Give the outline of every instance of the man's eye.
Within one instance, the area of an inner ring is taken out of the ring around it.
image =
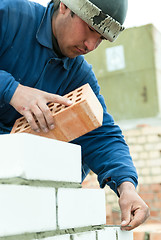
[[[88,27],[91,32],[96,32],[96,30],[95,30],[89,26]],[[100,39],[103,40],[107,40],[105,37],[101,36]]]
[[[107,40],[105,37],[101,36],[101,40]]]
[[[94,29],[93,29],[89,26],[90,31],[94,32]]]

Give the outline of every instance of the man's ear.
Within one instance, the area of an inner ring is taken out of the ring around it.
[[[63,14],[65,14],[65,13],[67,9],[66,5],[64,3],[60,2],[59,12]]]

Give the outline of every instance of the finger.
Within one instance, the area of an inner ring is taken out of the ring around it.
[[[47,123],[45,119],[43,111],[40,109],[38,105],[33,105],[31,108],[31,110],[39,124],[40,127],[42,131],[47,133],[48,132],[48,128]]]
[[[133,212],[132,217],[130,223],[129,222],[130,227],[123,227],[123,230],[131,230],[137,227],[141,224],[148,218],[150,214],[148,206],[145,205],[143,209],[143,207],[138,208]]]
[[[133,218],[130,223],[131,227],[130,230],[131,230],[137,227],[141,224],[147,219],[149,215],[149,211],[148,207],[145,206],[145,208],[140,208],[136,209],[134,213]]]
[[[142,224],[142,220],[140,223],[139,219],[135,219],[135,218],[131,221],[130,222],[127,226],[121,227],[121,230],[125,230],[128,231],[132,230],[137,227],[141,224]]]
[[[128,205],[124,199],[120,199],[119,201],[121,212],[121,221],[122,219],[121,226],[123,227],[129,225],[131,218],[131,206],[128,206]]]
[[[38,106],[41,110],[43,113],[45,120],[47,124],[47,127],[49,127],[49,129],[53,129],[54,127],[54,119],[50,110],[48,106],[47,105],[42,103],[43,102],[38,102]]]
[[[24,116],[31,127],[34,131],[39,132],[40,132],[40,129],[33,116],[31,112],[30,111],[26,111],[24,115]]]
[[[53,94],[47,94],[47,98],[48,102],[53,102],[62,104],[66,106],[68,106],[72,105],[72,101],[67,98],[63,97],[59,95]]]
[[[127,222],[125,222],[123,223],[122,221],[121,226],[121,230],[126,230],[127,231],[131,230],[132,226],[131,221],[132,223],[133,217],[131,214],[130,222],[127,224]]]

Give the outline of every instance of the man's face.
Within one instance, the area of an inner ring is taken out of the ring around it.
[[[55,36],[58,42],[62,54],[68,57],[73,58],[79,55],[83,55],[87,53],[96,49],[103,39],[99,33],[98,33],[82,20],[76,15],[72,16],[71,13],[70,9],[66,8],[66,6],[62,3],[60,3],[59,14],[55,17],[53,17],[52,22],[53,33]]]

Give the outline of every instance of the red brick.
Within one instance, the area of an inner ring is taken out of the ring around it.
[[[119,212],[112,211],[112,215],[113,223],[112,224],[116,225],[120,225],[121,221],[121,217]]]
[[[144,185],[146,184],[142,184],[140,185],[139,186],[139,192],[141,193],[143,193],[146,192],[144,193],[149,192],[150,185],[148,184]]]
[[[97,180],[97,175],[95,174],[91,171],[90,172],[83,182],[82,185],[83,188],[92,188],[96,189],[100,188],[99,183]]]
[[[153,202],[153,207],[158,208],[159,211],[161,208],[161,199],[157,199],[159,200],[156,202],[157,201]]]
[[[161,240],[161,232],[154,232],[150,233],[150,239],[148,240]]]
[[[133,240],[145,240],[145,232],[133,232]]]
[[[160,199],[161,199],[161,192],[157,193],[157,198]]]
[[[106,224],[109,225],[107,224],[112,224],[113,222],[112,209],[112,207],[108,204],[106,204]]]
[[[155,211],[151,210],[150,212],[150,216],[153,217],[157,217],[158,215],[158,211]]]
[[[139,193],[140,197],[144,199],[143,200],[147,202],[147,201],[155,199],[154,198],[154,194],[152,193],[147,192],[145,193]]]
[[[155,192],[160,192],[161,190],[161,184],[159,183],[157,184],[152,184],[149,186],[152,191]]]
[[[55,128],[47,133],[42,132],[38,133],[32,130],[30,126],[24,117],[21,118],[16,121],[12,130],[11,133],[18,133],[25,132],[37,135],[55,139],[69,142],[70,141],[83,135],[101,126],[103,119],[103,110],[101,104],[92,90],[89,84],[86,84],[81,87],[65,95],[64,97],[69,98],[73,103],[70,107],[66,107],[63,105],[55,103],[48,104],[54,118]]]

